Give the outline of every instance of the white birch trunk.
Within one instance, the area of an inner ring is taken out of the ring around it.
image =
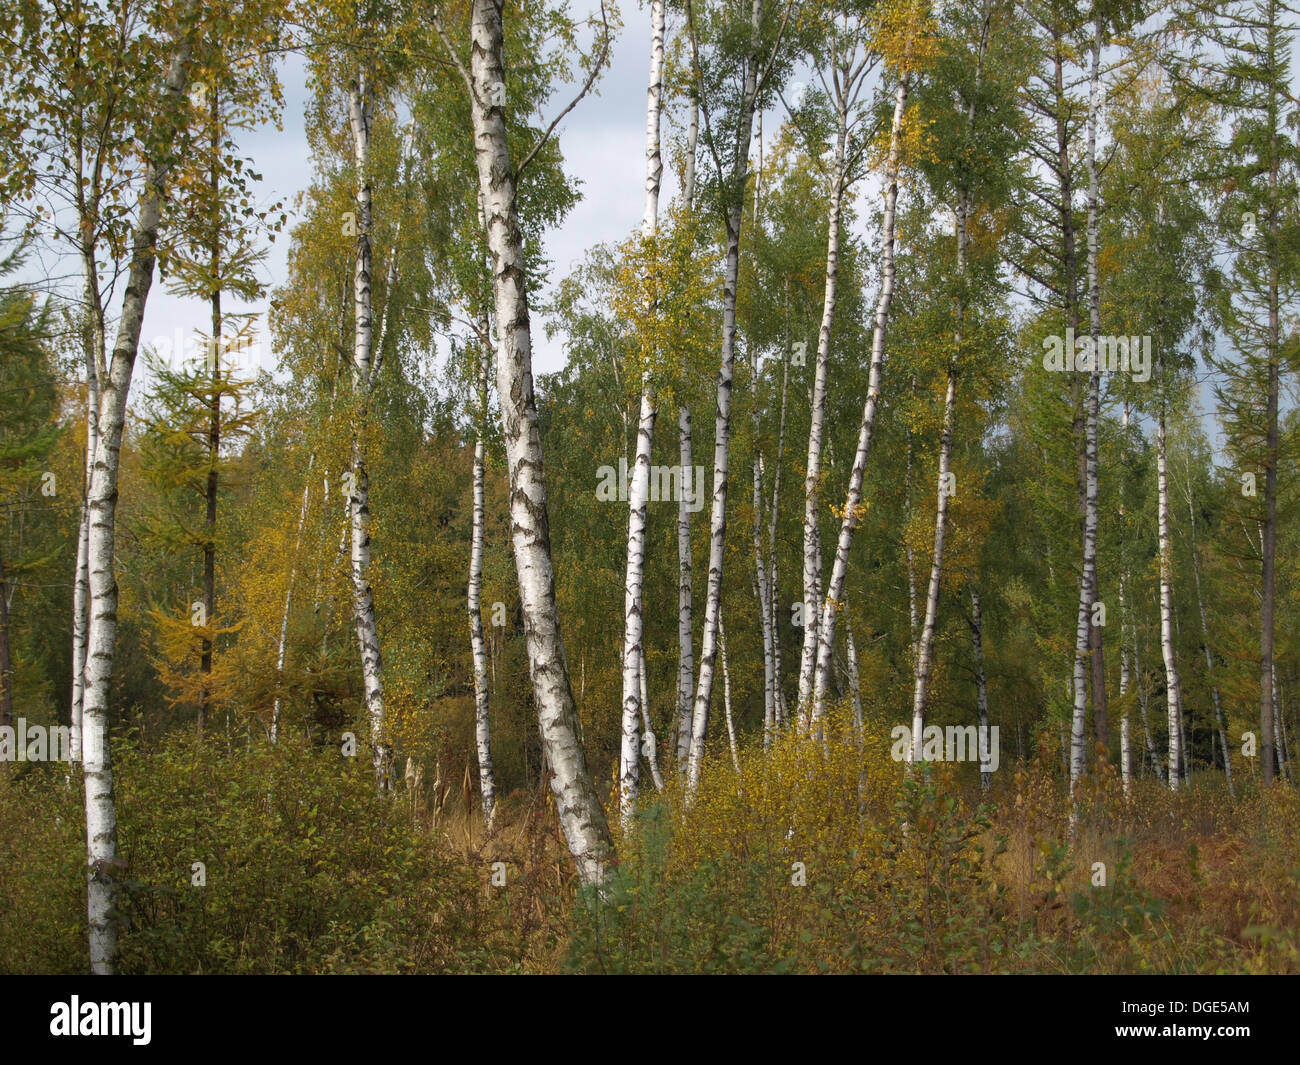
[[[1166,675],[1169,750],[1168,775],[1170,789],[1176,791],[1182,769],[1182,745],[1180,682],[1174,649],[1172,587],[1172,550],[1170,534],[1165,415],[1163,398],[1157,424],[1158,531],[1161,634],[1162,652]]]
[[[744,210],[744,191],[758,82],[757,57],[751,54],[745,66],[738,140],[735,147],[737,196],[727,213],[721,358],[716,391],[717,398],[713,471],[713,490],[710,521],[710,544],[705,613],[687,773],[687,801],[692,801],[698,786],[715,674],[726,524],[726,508],[730,452],[730,421],[736,326],[736,309],[741,229]],[[757,47],[762,0],[753,0],[751,10],[751,30]]]
[[[542,743],[550,773],[550,784],[566,842],[585,884],[599,885],[614,854],[607,823],[588,770],[560,629],[550,542],[544,469],[531,364],[531,340],[522,233],[518,219],[515,179],[507,141],[504,110],[503,32],[499,0],[474,0],[472,8],[471,106],[476,164],[485,208],[497,323],[497,382],[510,482],[510,520],[530,667]]]
[[[724,687],[723,695],[724,707],[724,714],[728,735],[729,747],[734,769],[738,779],[741,773],[736,736],[732,714],[730,678],[725,631],[725,627],[720,618],[719,622],[720,642]]]
[[[640,407],[633,477],[629,493],[629,520],[625,576],[625,587],[621,747],[620,762],[620,814],[624,831],[629,831],[636,807],[639,785],[640,729],[642,716],[648,717],[641,691],[645,679],[642,668],[644,632],[643,597],[648,492],[653,432],[657,410],[649,367],[642,371]],[[647,110],[645,195],[642,228],[643,239],[650,240],[656,234],[662,170],[660,139],[664,62],[665,0],[652,0],[651,18],[652,30]]]
[[[488,369],[490,342],[488,317],[485,309],[479,318],[480,338],[477,370],[479,406],[473,466],[473,507],[470,564],[467,594],[475,693],[475,733],[482,812],[486,831],[490,834],[494,830],[496,807],[495,782],[490,739],[490,706],[487,658],[482,617],[481,596],[485,527],[485,431],[488,414]]]
[[[679,773],[686,773],[690,747],[692,720],[692,698],[694,691],[694,668],[692,622],[692,572],[693,566],[689,504],[683,491],[679,499],[677,527],[679,582],[679,655],[676,733],[676,760]],[[683,405],[679,411],[679,459],[683,478],[692,470],[691,417],[689,406]],[[694,483],[694,493],[702,492],[702,483]]]
[[[853,722],[855,733],[860,743],[863,725],[863,717],[860,686],[860,676],[858,660],[852,626],[847,613],[848,605],[846,601],[845,629],[848,676],[853,710]]]
[[[87,642],[89,626],[89,546],[90,534],[89,487],[93,474],[98,445],[98,417],[100,398],[100,383],[106,372],[104,352],[105,337],[102,301],[93,246],[85,245],[82,256],[84,301],[90,322],[85,338],[86,352],[87,392],[85,414],[87,437],[84,468],[83,499],[80,514],[73,608],[72,690],[70,714],[70,759],[74,764],[82,760],[82,723]],[[83,229],[83,241],[88,241],[88,226]]]
[[[89,953],[92,973],[103,976],[114,971],[117,948],[117,917],[114,909],[117,835],[112,766],[107,734],[109,689],[114,661],[118,599],[114,568],[115,526],[121,446],[127,401],[148,296],[153,281],[160,215],[172,159],[168,156],[147,163],[119,324],[106,379],[102,381],[97,423],[98,440],[87,498],[90,517],[87,550],[89,602],[82,712],[82,741],[87,831]],[[186,36],[177,40],[164,80],[162,121],[168,125],[186,110],[191,44]]]
[[[297,564],[310,498],[311,471],[316,457],[314,451],[309,457],[307,472],[296,530],[294,547],[283,608],[277,648],[276,675],[276,695],[274,700],[270,730],[270,741],[274,746],[278,741],[279,725],[282,707],[282,696],[281,689],[287,653],[288,634]]]
[[[757,448],[758,426],[757,367],[755,367],[755,395],[752,408],[754,423],[755,452],[752,464],[753,472],[753,513],[752,534],[756,576],[756,584],[763,652],[764,674],[764,734],[770,738],[775,726],[775,677],[771,599],[768,581],[768,569],[765,563],[762,542],[762,498],[761,487],[763,464]]]
[[[953,361],[947,369],[944,408],[939,453],[935,527],[933,541],[932,564],[927,593],[925,615],[918,642],[914,670],[911,762],[921,757],[926,704],[932,661],[932,652],[941,584],[949,498],[948,490],[952,439],[955,419],[957,361],[961,358],[964,318],[964,296],[959,296]],[[960,192],[956,213],[957,269],[959,284],[964,283],[967,251],[967,224],[970,207],[969,190]],[[973,134],[975,104],[972,100],[968,112],[968,136]],[[978,610],[978,596],[972,591],[973,606]]]
[[[388,741],[382,674],[382,658],[372,590],[369,580],[370,554],[368,474],[365,443],[370,395],[373,387],[372,346],[371,237],[372,229],[369,163],[372,89],[365,73],[349,89],[349,115],[357,176],[357,241],[354,274],[355,328],[353,362],[354,399],[356,403],[352,457],[352,488],[349,498],[349,519],[353,613],[361,661],[365,704],[368,716],[372,762],[379,791],[386,794],[392,790],[392,749]]]
[[[933,645],[940,591],[949,498],[947,489],[955,408],[956,378],[954,369],[950,367],[947,374],[943,423],[940,441],[936,513],[931,570],[927,590],[925,613],[920,632],[915,663],[912,715],[912,749],[909,761],[920,761]]]
[[[882,281],[873,327],[868,387],[834,560],[818,622],[817,653],[810,727],[819,729],[828,690],[836,613],[843,595],[849,555],[862,498],[865,469],[871,446],[879,397],[887,323],[895,285],[895,221],[902,148],[903,121],[909,89],[909,75],[903,74],[896,87],[889,149],[884,176],[885,200],[881,248]]]
[[[1126,698],[1132,683],[1129,636],[1130,626],[1127,590],[1128,566],[1126,558],[1122,556],[1119,575],[1119,603],[1121,630],[1120,654],[1121,658],[1120,685],[1119,689],[1121,702],[1123,707],[1121,721],[1121,772],[1124,792],[1127,796],[1131,792],[1132,772],[1129,704]],[[1123,404],[1122,423],[1123,440],[1127,441],[1130,418],[1129,404],[1126,397]],[[1122,536],[1127,537],[1127,525],[1125,521],[1125,509],[1121,493],[1119,509]],[[1128,456],[1126,443],[1121,453],[1121,467],[1127,467]]]
[[[782,353],[782,382],[776,458],[773,477],[772,499],[769,512],[768,541],[767,549],[769,564],[768,584],[769,592],[770,627],[773,641],[774,701],[774,727],[778,729],[785,715],[784,704],[783,672],[779,620],[779,575],[778,571],[777,534],[787,409],[789,377],[789,354],[788,348]]]
[[[803,535],[803,608],[804,628],[800,662],[797,712],[800,730],[806,729],[809,718],[817,650],[820,603],[817,576],[821,563],[817,530],[820,513],[820,489],[829,349],[837,301],[840,229],[845,183],[844,169],[847,137],[847,109],[842,103],[837,112],[837,130],[831,192],[827,223],[827,248],[822,316],[819,326],[812,396],[804,491],[805,497]]]
[[[1093,364],[1088,379],[1085,420],[1084,527],[1073,681],[1073,705],[1070,752],[1070,781],[1071,795],[1086,766],[1085,732],[1087,693],[1087,667],[1089,662],[1093,603],[1096,597],[1097,479],[1097,429],[1099,417],[1099,377],[1097,371],[1097,344],[1100,328],[1099,289],[1097,265],[1098,211],[1098,178],[1096,160],[1097,103],[1100,65],[1100,28],[1099,24],[1093,36],[1087,126],[1089,183],[1087,233],[1087,264]]]

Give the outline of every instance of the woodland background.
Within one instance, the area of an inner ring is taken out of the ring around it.
[[[458,3],[21,0],[0,15],[0,194],[7,250],[0,300],[0,725],[71,725],[80,762],[0,762],[0,971],[134,972],[551,971],[1297,971],[1300,963],[1300,800],[1297,796],[1296,374],[1300,241],[1294,11],[1275,0],[1130,2],[652,0],[647,107],[625,119],[647,133],[643,225],[562,271],[545,258],[545,239],[602,176],[566,168],[564,118],[608,78],[614,7],[579,13],[551,0]],[[306,57],[312,183],[291,203],[275,199],[240,138],[281,119],[283,55]],[[1151,374],[1044,369],[1045,340],[1071,336],[1150,336]],[[922,761],[922,726],[997,725],[1000,769]],[[149,288],[183,294],[198,308],[189,357],[147,336]],[[650,468],[699,466],[701,499],[659,498]],[[567,361],[533,382],[531,340],[545,335]],[[602,469],[631,469],[626,499],[601,498]],[[270,242],[287,242],[287,276],[267,276]],[[900,761],[893,727],[918,734]]]

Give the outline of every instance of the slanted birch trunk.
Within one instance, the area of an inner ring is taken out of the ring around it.
[[[588,769],[561,636],[551,550],[545,477],[531,362],[531,337],[522,232],[517,212],[516,177],[506,136],[502,0],[473,0],[471,22],[472,42],[470,80],[474,148],[487,225],[497,326],[497,382],[510,483],[509,507],[514,551],[534,696],[538,709],[540,734],[561,827],[583,883],[599,885],[614,854],[609,829]]]
[[[861,507],[864,477],[874,432],[889,312],[895,285],[895,226],[899,172],[901,164],[904,114],[908,98],[910,74],[904,73],[896,85],[889,148],[884,174],[885,203],[881,243],[881,286],[875,313],[867,396],[864,404],[859,433],[831,575],[819,611],[816,664],[810,727],[819,731],[829,684],[836,612],[843,597],[849,554]]]
[[[289,627],[297,567],[297,561],[310,501],[311,471],[316,457],[313,451],[309,459],[296,530],[295,539],[279,632],[276,667],[276,694],[273,705],[270,732],[270,743],[277,744],[283,696],[281,690],[286,659]]]

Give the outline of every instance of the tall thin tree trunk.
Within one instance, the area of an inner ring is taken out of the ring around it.
[[[98,442],[88,494],[90,524],[88,548],[89,610],[82,720],[88,863],[89,954],[92,972],[103,976],[114,972],[117,950],[117,917],[115,909],[115,886],[117,830],[111,759],[107,736],[109,689],[114,661],[118,599],[114,568],[115,526],[121,446],[127,401],[148,296],[153,280],[162,202],[174,158],[169,152],[148,162],[132,244],[132,254],[112,357],[102,388],[97,423]],[[162,110],[158,120],[165,133],[177,126],[187,107],[191,46],[186,27],[176,41],[164,81]],[[182,26],[187,26],[195,8],[187,3],[181,15]]]
[[[730,676],[725,632],[725,628],[720,617],[719,624],[720,642],[724,687],[724,715],[728,734],[729,748],[735,771],[739,779],[741,771],[735,730],[732,713]]]
[[[657,739],[652,727],[649,709],[650,703],[648,692],[648,674],[643,641],[639,665],[640,681],[640,701],[642,720],[642,753],[646,759],[651,771],[651,776],[657,790],[663,792],[664,782],[659,768]]]
[[[474,148],[488,231],[497,324],[497,381],[510,483],[510,521],[532,683],[551,788],[567,844],[584,884],[599,885],[614,854],[608,825],[588,769],[561,636],[550,541],[545,478],[531,361],[531,340],[522,232],[517,212],[516,180],[506,136],[501,0],[474,0],[472,7],[471,100]]]
[[[87,391],[85,413],[87,435],[73,602],[72,692],[70,714],[70,760],[79,763],[82,758],[83,707],[89,616],[89,551],[90,529],[89,490],[95,464],[98,445],[98,417],[100,401],[100,383],[106,375],[105,354],[106,341],[103,302],[98,277],[91,222],[83,213],[82,244],[83,292],[88,323],[83,340],[87,379]]]
[[[1087,233],[1087,259],[1090,329],[1093,345],[1093,368],[1089,379],[1087,425],[1087,479],[1084,568],[1091,570],[1089,585],[1091,592],[1090,610],[1099,597],[1096,552],[1098,453],[1098,424],[1100,419],[1099,386],[1100,286],[1098,260],[1099,226],[1099,189],[1096,144],[1100,102],[1100,71],[1103,24],[1099,19],[1094,26],[1089,92],[1088,131],[1088,163],[1089,177]],[[1105,761],[1109,744],[1108,715],[1101,627],[1089,617],[1089,648],[1094,716],[1094,738],[1099,749],[1098,758]],[[1089,522],[1094,530],[1090,554],[1086,529]]]
[[[963,343],[965,296],[961,290],[957,302],[954,354],[947,369],[944,409],[939,451],[936,511],[931,570],[926,601],[926,611],[917,646],[914,676],[911,761],[920,760],[933,646],[940,592],[949,498],[950,460],[955,418],[957,369]],[[968,243],[968,218],[971,208],[970,188],[963,188],[959,194],[956,213],[957,263],[958,286],[964,286]],[[967,140],[974,140],[975,102],[972,98],[967,110]],[[984,41],[982,39],[977,67],[976,90],[978,94],[982,71]]]
[[[757,356],[752,359],[755,365],[753,374],[755,393],[751,410],[753,415],[755,448],[752,464],[753,482],[753,511],[752,534],[756,576],[756,585],[762,642],[764,677],[764,736],[771,736],[775,728],[775,678],[771,598],[768,582],[768,569],[765,562],[762,541],[762,461],[758,446],[758,433]]]
[[[789,377],[789,352],[787,343],[782,352],[782,382],[776,457],[774,466],[772,495],[769,515],[767,552],[768,556],[769,624],[772,639],[773,691],[773,703],[774,727],[779,728],[784,715],[783,675],[779,618],[779,581],[777,547],[776,541],[780,501],[781,473],[783,464]]]
[[[863,714],[861,697],[859,664],[852,626],[846,601],[845,610],[845,622],[846,650],[849,682],[853,713],[853,723],[856,736],[861,743],[863,724]]]
[[[710,544],[705,611],[687,774],[687,798],[692,800],[698,787],[714,681],[721,600],[730,450],[731,386],[733,381],[741,227],[744,211],[744,191],[758,86],[758,56],[752,52],[745,63],[738,134],[734,157],[737,162],[733,200],[726,213],[726,247],[720,368],[717,376],[712,499],[710,519]],[[763,0],[752,0],[750,25],[755,51],[758,45]]]
[[[821,606],[816,576],[821,566],[817,531],[820,514],[820,490],[829,351],[837,303],[841,218],[846,187],[845,173],[848,115],[846,106],[842,101],[837,110],[837,129],[827,221],[827,246],[822,315],[819,326],[811,406],[804,492],[803,541],[803,637],[800,661],[797,714],[801,731],[808,727],[819,638],[818,627]]]
[[[495,782],[490,739],[490,706],[487,663],[481,605],[481,596],[485,527],[485,436],[488,414],[488,369],[491,344],[486,304],[479,317],[479,354],[476,367],[478,410],[473,468],[473,508],[470,564],[467,594],[475,694],[475,731],[482,813],[486,830],[490,835],[494,828],[496,808]]]
[[[294,546],[279,633],[276,668],[276,694],[273,705],[270,733],[271,744],[277,744],[283,699],[282,691],[283,677],[286,660],[289,626],[297,567],[297,562],[310,501],[311,471],[316,457],[313,451],[309,456],[307,471],[296,529]]]
[[[1123,789],[1127,796],[1131,790],[1132,773],[1130,723],[1130,711],[1127,696],[1132,683],[1128,586],[1128,560],[1122,546],[1119,574],[1120,651],[1121,663],[1119,692],[1122,706],[1121,729],[1121,770]],[[1126,395],[1123,402],[1122,422],[1121,469],[1127,469],[1128,455],[1127,445],[1130,417],[1129,401]],[[1122,490],[1119,504],[1120,534],[1126,544],[1129,533]]]
[[[1165,667],[1168,716],[1168,777],[1170,789],[1176,791],[1183,766],[1182,714],[1180,680],[1174,649],[1172,588],[1172,550],[1170,534],[1165,411],[1165,402],[1162,395],[1157,425],[1158,532],[1161,632],[1162,653]],[[1163,366],[1161,377],[1164,388]]]
[[[889,152],[884,173],[885,202],[881,246],[882,281],[874,319],[868,386],[832,570],[820,609],[817,639],[818,646],[810,727],[819,730],[829,683],[836,613],[844,593],[849,553],[859,516],[865,471],[873,437],[878,404],[888,316],[895,285],[895,224],[899,172],[901,164],[904,113],[908,96],[910,74],[904,73],[899,79],[895,92]]]
[[[1079,498],[1083,563],[1080,573],[1075,647],[1072,671],[1073,703],[1070,732],[1069,775],[1071,796],[1086,767],[1085,729],[1087,708],[1087,663],[1090,644],[1091,608],[1094,596],[1092,559],[1095,555],[1095,524],[1090,527],[1089,521],[1096,518],[1095,507],[1089,505],[1087,496],[1090,486],[1095,487],[1088,461],[1091,387],[1080,404],[1077,377],[1072,384],[1073,436],[1078,461],[1077,488]],[[1063,79],[1063,42],[1057,37],[1054,61],[1058,158],[1056,164],[1060,195],[1060,208],[1066,281],[1065,308],[1067,321],[1078,336],[1077,264],[1074,240],[1073,193],[1069,154],[1069,135]],[[1095,118],[1095,92],[1089,87],[1089,130]],[[1075,807],[1071,804],[1071,826],[1075,821]]]
[[[620,763],[620,811],[625,831],[630,828],[638,797],[641,716],[647,716],[641,694],[644,679],[641,667],[644,656],[643,586],[645,562],[647,511],[652,442],[657,406],[649,367],[642,370],[640,407],[634,468],[629,497],[629,519],[625,575],[621,758]],[[665,0],[652,0],[651,15],[652,25],[647,109],[645,195],[642,226],[642,239],[650,241],[656,235],[662,171],[660,136],[664,66]]]
[[[1288,735],[1286,727],[1285,707],[1280,684],[1277,678],[1276,663],[1274,663],[1273,674],[1273,694],[1276,711],[1280,757],[1280,763],[1284,777],[1289,782],[1294,784],[1294,772]]]
[[[392,791],[392,749],[388,738],[382,672],[382,657],[372,589],[369,581],[370,555],[368,462],[366,456],[370,396],[373,390],[372,307],[371,275],[372,257],[372,212],[369,162],[373,89],[368,72],[362,72],[349,89],[349,117],[353,138],[356,173],[357,238],[354,279],[355,330],[353,355],[354,417],[350,502],[351,572],[354,620],[360,654],[373,764],[378,791],[385,793]]]
[[[1279,354],[1280,332],[1279,309],[1279,272],[1278,141],[1275,92],[1270,88],[1270,165],[1268,177],[1270,242],[1267,343],[1268,347],[1265,460],[1265,515],[1261,531],[1261,607],[1260,690],[1262,783],[1267,788],[1274,780],[1274,729],[1275,705],[1271,680],[1274,661],[1275,566],[1277,522],[1277,470],[1279,454]],[[1270,8],[1267,52],[1270,68],[1276,60],[1276,13]]]
[[[908,601],[909,635],[909,647],[910,663],[914,671],[920,635],[919,598],[918,594],[915,555],[909,538],[905,534],[904,539]],[[904,503],[904,529],[910,528],[912,512],[913,468],[914,446],[913,435],[909,427],[906,432],[905,486]],[[911,392],[915,392],[915,378],[913,378]]]
[[[679,583],[679,614],[678,621],[679,655],[676,731],[676,760],[679,773],[686,773],[690,747],[694,682],[692,619],[692,574],[693,564],[690,525],[690,502],[683,491],[679,497],[677,526]],[[683,404],[679,410],[679,454],[683,485],[688,476],[693,477],[690,408]],[[702,492],[703,485],[692,480],[695,495]]]
[[[215,575],[216,529],[219,483],[218,464],[221,434],[221,380],[220,357],[222,320],[220,288],[215,288],[210,298],[211,312],[210,382],[212,390],[209,406],[208,449],[208,469],[205,487],[205,537],[203,547],[203,600],[205,633],[202,638],[200,671],[202,675],[196,730],[202,733],[210,707],[213,658],[213,640],[211,634],[215,625],[216,596]],[[219,276],[219,246],[214,243],[212,268],[214,277]],[[217,149],[218,135],[213,131],[214,153]],[[214,169],[213,180],[214,194],[217,186],[217,175]]]
[[[679,644],[678,691],[676,725],[676,761],[678,773],[684,776],[687,772],[692,734],[692,704],[695,686],[693,639],[693,593],[692,586],[693,554],[691,540],[691,502],[684,491],[679,496],[677,530],[678,538]],[[683,196],[686,211],[693,211],[696,180],[696,160],[699,126],[699,103],[694,80],[690,90],[690,116],[688,126]],[[679,459],[683,486],[688,475],[692,477],[693,497],[703,492],[703,484],[694,480],[691,438],[691,413],[689,403],[682,402],[679,408]]]

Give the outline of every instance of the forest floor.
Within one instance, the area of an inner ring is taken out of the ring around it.
[[[972,767],[934,766],[908,780],[900,764],[862,753],[888,747],[832,735],[824,747],[786,738],[768,752],[742,749],[742,773],[717,757],[689,810],[672,783],[665,794],[648,793],[630,832],[611,826],[620,858],[599,900],[578,887],[547,793],[518,791],[501,799],[495,832],[485,834],[471,792],[404,790],[385,800],[374,795],[367,764],[309,744],[254,745],[228,752],[186,736],[147,751],[125,744],[115,756],[119,817],[120,972],[844,972],[1225,973],[1300,972],[1300,793],[1281,784],[1264,797],[1248,778],[1230,798],[1220,774],[1194,778],[1189,789],[1173,794],[1150,775],[1135,781],[1128,797],[1110,766],[1080,784],[1074,830],[1058,754],[1045,743],[1033,761],[1004,765],[985,794]],[[0,973],[78,973],[86,970],[84,823],[78,786],[61,765],[10,764],[0,780]]]

